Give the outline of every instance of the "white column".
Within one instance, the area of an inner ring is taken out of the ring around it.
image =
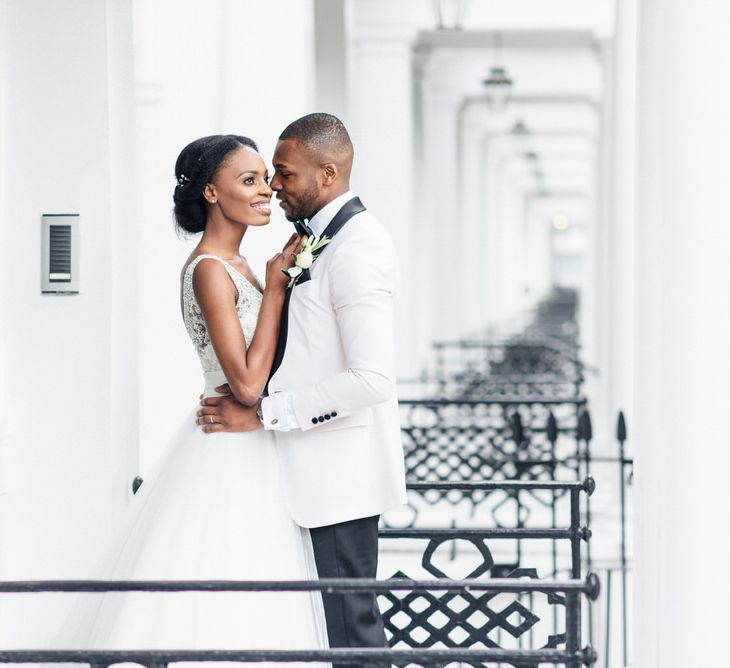
[[[347,54],[346,33],[347,3],[342,0],[314,0],[314,46],[315,104],[317,111],[334,114],[347,124]]]
[[[466,233],[461,215],[462,211],[458,197],[459,192],[457,151],[458,141],[458,111],[464,95],[459,87],[451,86],[440,77],[436,82],[432,78],[424,112],[425,171],[424,180],[418,185],[420,190],[419,196],[426,204],[427,210],[423,222],[427,224],[420,238],[426,248],[425,259],[428,265],[429,293],[433,306],[432,332],[434,340],[453,340],[465,335],[460,309],[462,303],[456,292],[462,290],[463,272],[463,262],[458,251],[459,241]]]
[[[7,419],[7,399],[5,381],[7,377],[7,370],[5,333],[8,316],[6,309],[7,274],[4,269],[0,271],[0,495],[4,495],[6,490],[8,461],[7,450],[8,441],[7,432],[9,427]],[[0,249],[6,248],[6,228],[9,219],[6,210],[6,190],[5,183],[7,158],[5,148],[7,140],[6,131],[6,111],[7,89],[5,76],[0,76]],[[7,65],[6,47],[7,43],[7,0],[0,0],[0,72],[5,72]],[[0,497],[0,527],[5,525],[4,518],[5,508],[4,499]],[[0,569],[2,569],[2,555],[0,555]]]
[[[485,303],[486,325],[491,326],[500,323],[504,316],[502,303],[506,254],[503,241],[504,229],[501,213],[501,202],[503,194],[499,180],[500,171],[499,167],[504,159],[504,142],[486,139],[482,142],[484,167],[481,171],[482,181],[481,189],[482,195],[481,202],[484,208],[485,240],[485,270],[483,280],[485,288]]]
[[[10,315],[7,308],[8,274],[4,262],[0,270],[0,527],[7,527],[9,510],[7,495],[7,484],[9,477],[9,424],[7,386],[7,352],[6,337],[7,325]],[[6,119],[7,88],[5,76],[0,75],[0,260],[4,257],[2,249],[7,248],[7,237],[6,228],[10,220],[7,214],[6,198],[7,144]],[[8,26],[7,22],[8,0],[0,0],[0,72],[5,72],[7,65],[7,42]],[[0,573],[6,573],[5,563],[8,557],[7,550],[0,550]],[[0,607],[0,628],[6,628],[8,624],[6,611]],[[4,530],[0,534],[0,539],[7,539],[7,535]]]
[[[533,191],[526,195],[527,224],[526,243],[526,269],[530,300],[534,303],[539,301],[549,294],[551,286],[551,231],[550,214],[546,211],[542,199]]]
[[[615,288],[613,266],[613,235],[615,222],[612,191],[614,156],[614,88],[612,55],[614,46],[607,40],[603,40],[596,54],[603,66],[603,101],[598,118],[599,128],[594,185],[596,195],[587,228],[587,245],[585,261],[587,289],[580,304],[580,328],[583,362],[590,368],[596,370],[587,372],[584,391],[591,401],[591,414],[595,436],[593,448],[604,449],[610,442],[610,389],[615,371],[611,354],[613,345],[612,318],[613,296]]]
[[[115,500],[126,500],[132,497],[132,480],[137,473],[139,464],[138,355],[140,321],[138,303],[138,242],[139,236],[137,200],[135,194],[136,176],[131,166],[135,164],[135,142],[130,140],[135,133],[133,50],[133,13],[132,0],[106,0],[107,19],[106,24],[108,75],[109,156],[110,244],[112,286],[110,296],[110,407],[109,432],[113,494]],[[121,518],[125,504],[116,502],[111,510],[115,521]]]
[[[399,256],[402,279],[396,314],[398,377],[412,377],[418,370],[428,342],[416,318],[417,312],[432,295],[423,294],[423,275],[426,270],[421,251],[424,241],[423,221],[414,219],[414,199],[422,196],[413,169],[413,136],[411,30],[392,29],[388,31],[370,30],[353,33],[352,38],[348,115],[349,126],[355,149],[353,187],[362,197],[364,203],[391,233]],[[388,85],[387,97],[383,98],[383,84],[386,80]]]
[[[620,410],[624,411],[631,426],[633,405],[634,293],[634,241],[636,217],[635,185],[636,177],[636,125],[637,3],[633,0],[617,0],[615,37],[612,51],[613,61],[612,92],[612,195],[610,228],[611,284],[610,319],[611,364],[607,397],[613,419]]]
[[[617,4],[615,37],[612,43],[606,43],[603,52],[605,67],[605,88],[599,161],[599,200],[592,234],[594,266],[595,296],[590,308],[590,329],[587,333],[587,363],[597,366],[597,375],[589,375],[589,387],[597,448],[612,451],[615,447],[614,433],[618,411],[623,410],[630,422],[633,408],[633,346],[634,280],[636,93],[636,3],[622,1]]]
[[[489,252],[490,262],[494,264],[496,271],[491,272],[492,282],[489,289],[492,295],[492,304],[490,318],[495,324],[504,325],[524,311],[526,303],[524,288],[526,284],[525,254],[526,250],[525,227],[525,192],[533,187],[528,168],[521,156],[515,156],[509,147],[508,152],[499,156],[496,161],[494,175],[490,186],[491,196],[495,201],[494,213],[489,222],[494,234],[492,247]]]
[[[466,111],[462,113],[462,125],[460,134],[459,191],[459,200],[461,216],[461,234],[454,233],[449,242],[450,247],[458,250],[461,263],[463,280],[461,288],[456,296],[460,301],[461,323],[464,334],[471,335],[477,334],[485,328],[486,296],[486,286],[485,275],[487,270],[486,251],[486,213],[484,202],[482,171],[484,166],[482,137],[484,133],[484,121],[475,115],[486,115],[488,111],[480,106],[474,111]]]
[[[631,436],[633,431],[634,385],[634,297],[636,212],[635,207],[636,153],[637,3],[633,0],[618,0],[616,4],[616,21],[607,81],[610,92],[605,100],[610,117],[611,143],[607,146],[609,177],[606,184],[607,198],[602,208],[605,246],[602,253],[605,270],[606,289],[599,307],[602,314],[602,331],[606,332],[603,361],[605,365],[599,376],[602,388],[600,414],[594,410],[597,454],[617,455],[615,433],[618,411],[624,411]],[[611,637],[607,644],[602,637],[606,621],[596,618],[594,628],[602,645],[610,647],[609,665],[621,666],[623,650],[620,586],[615,586],[612,593],[610,629]],[[602,490],[598,489],[593,506],[597,516],[612,520],[602,523],[608,537],[618,535],[616,504],[619,491],[615,477]],[[630,661],[633,654],[631,647],[636,639],[630,629],[628,636]],[[606,542],[598,540],[593,553],[600,559],[601,546]],[[610,546],[610,559],[615,560],[618,554],[615,544]],[[607,606],[602,605],[597,608],[604,614]],[[630,625],[632,607],[629,603]],[[629,519],[634,516],[629,507]]]
[[[727,634],[727,602],[730,597],[730,584],[724,574],[730,555],[730,542],[727,537],[728,477],[730,466],[726,419],[730,398],[728,275],[730,264],[730,202],[728,198],[727,157],[730,153],[730,80],[727,76],[730,48],[726,35],[730,19],[730,4],[714,2],[687,3],[681,0],[643,0],[639,16],[638,155],[636,265],[636,404],[632,438],[636,459],[635,666],[642,668],[680,668],[717,665]]]

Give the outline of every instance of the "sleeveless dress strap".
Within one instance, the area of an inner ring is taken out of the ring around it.
[[[221,257],[209,254],[203,254],[194,258],[189,264],[186,269],[186,274],[192,274],[195,268],[200,261],[204,259],[212,259],[221,263],[226,269],[226,270],[233,279],[237,278],[239,273],[226,261]]]
[[[243,278],[240,273],[221,257],[209,254],[202,254],[193,259],[186,268],[185,273],[185,280],[192,281],[192,276],[196,267],[202,259],[212,259],[218,261],[224,266],[236,289],[237,297],[236,301],[238,302],[241,296],[240,283],[241,279]]]

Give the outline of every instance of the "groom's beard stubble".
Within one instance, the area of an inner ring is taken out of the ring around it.
[[[320,194],[318,185],[315,179],[310,185],[297,199],[297,205],[292,204],[287,194],[283,192],[283,203],[280,199],[280,205],[283,209],[286,217],[291,223],[298,220],[310,220],[317,212],[322,207],[318,205]],[[287,213],[286,209],[281,205],[285,202],[291,207],[291,211]]]

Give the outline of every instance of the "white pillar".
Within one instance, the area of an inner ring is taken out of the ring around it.
[[[460,307],[462,303],[454,293],[461,290],[462,276],[462,259],[458,253],[459,241],[465,234],[459,197],[457,148],[458,144],[458,111],[464,95],[460,88],[452,85],[442,79],[435,81],[432,73],[429,94],[426,99],[423,139],[426,145],[424,181],[420,185],[420,197],[426,202],[427,214],[423,221],[427,224],[423,240],[428,249],[425,256],[429,265],[430,295],[433,305],[432,338],[438,340],[452,340],[464,336]]]
[[[110,244],[112,287],[110,297],[110,407],[109,432],[113,494],[115,499],[126,500],[132,497],[132,480],[139,470],[138,349],[139,340],[138,275],[138,212],[135,186],[137,178],[130,166],[135,164],[135,142],[130,140],[135,131],[133,51],[133,13],[132,0],[106,0],[107,21],[106,26],[108,73],[109,192],[110,206]],[[115,522],[120,519],[124,508],[123,503],[115,503],[112,509]]]
[[[551,230],[550,215],[543,204],[543,198],[539,197],[535,191],[526,194],[527,223],[526,245],[526,253],[527,259],[526,263],[527,281],[529,288],[529,294],[531,302],[538,302],[549,294],[551,286]]]
[[[421,251],[424,240],[423,221],[414,219],[414,198],[421,196],[413,168],[413,138],[411,29],[395,29],[387,31],[370,30],[354,31],[352,38],[348,116],[355,152],[352,188],[363,197],[363,202],[388,229],[394,240],[400,261],[401,285],[396,314],[398,377],[412,377],[419,368],[428,340],[416,319],[417,311],[432,295],[423,294],[423,278],[426,270]],[[387,99],[383,97],[383,84],[388,81]]]
[[[486,116],[487,110],[479,106],[475,112],[463,110],[460,136],[459,187],[459,198],[461,221],[461,234],[454,233],[449,242],[449,247],[458,252],[462,266],[463,283],[455,296],[460,302],[461,322],[463,333],[469,335],[477,334],[485,329],[486,297],[486,285],[485,274],[487,269],[486,252],[486,213],[484,205],[484,199],[482,171],[484,166],[482,137],[484,133],[484,121],[480,118],[475,118],[476,114]]]
[[[509,149],[508,153],[498,158],[492,186],[492,197],[497,198],[494,219],[489,222],[495,233],[495,244],[490,254],[491,260],[499,268],[494,274],[494,283],[491,287],[497,307],[492,315],[498,324],[504,325],[515,319],[524,311],[526,304],[525,294],[526,278],[525,256],[526,250],[525,227],[525,211],[526,203],[525,192],[533,187],[528,168],[520,156],[515,156]]]
[[[504,288],[507,281],[506,276],[509,251],[506,245],[505,236],[506,232],[505,228],[502,203],[505,197],[504,186],[501,180],[503,172],[502,166],[511,149],[506,142],[486,137],[482,144],[484,167],[481,172],[482,180],[482,203],[484,208],[485,232],[485,269],[483,279],[485,287],[485,309],[487,326],[500,325],[506,316],[504,301]]]
[[[6,490],[8,459],[7,453],[9,424],[7,418],[7,398],[5,380],[7,376],[7,352],[5,338],[6,324],[8,317],[6,306],[7,275],[4,270],[0,274],[0,495],[4,495]],[[5,120],[6,112],[7,89],[5,76],[0,76],[0,249],[6,248],[6,228],[9,219],[6,213],[6,189],[5,185],[7,157],[5,151],[7,141]],[[6,47],[7,43],[7,0],[0,0],[0,72],[5,72],[7,65]],[[5,507],[4,499],[0,497],[0,527],[5,525],[4,517]],[[0,555],[0,571],[2,568],[2,555]]]
[[[314,0],[314,46],[315,104],[317,111],[330,113],[336,115],[347,125],[347,81],[348,51],[346,42],[347,34],[347,3],[342,0]]]
[[[634,241],[636,218],[635,184],[636,178],[636,123],[637,3],[633,0],[617,0],[616,27],[613,47],[612,106],[612,195],[610,229],[611,285],[610,322],[611,368],[607,370],[610,384],[607,395],[610,415],[614,420],[618,412],[623,410],[631,426],[633,405],[634,343]]]
[[[730,153],[730,80],[727,76],[730,48],[726,33],[730,20],[730,4],[714,2],[687,3],[682,0],[643,0],[639,16],[638,155],[636,265],[636,401],[632,440],[636,458],[635,665],[640,668],[680,668],[717,665],[727,634],[727,602],[730,597],[730,584],[723,573],[730,558],[730,542],[727,537],[727,478],[730,465],[726,419],[730,398],[728,275],[730,264],[730,201],[727,195],[727,157]]]
[[[602,40],[597,55],[603,65],[603,101],[598,118],[599,130],[594,184],[596,196],[587,229],[586,277],[589,288],[580,303],[580,321],[583,362],[593,370],[586,373],[585,393],[590,398],[593,427],[595,436],[593,447],[601,450],[610,444],[610,389],[615,371],[612,358],[613,340],[612,322],[613,318],[614,271],[613,238],[615,222],[612,191],[614,158],[614,81],[612,77],[614,45],[607,40]]]

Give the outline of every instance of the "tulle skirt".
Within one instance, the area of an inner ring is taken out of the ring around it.
[[[309,532],[294,523],[285,505],[272,433],[261,430],[244,434],[204,433],[195,425],[192,412],[153,474],[149,475],[133,500],[122,531],[95,577],[107,579],[206,579],[271,580],[313,579],[317,577]],[[59,649],[318,649],[328,647],[321,596],[318,592],[260,593],[134,593],[80,594],[53,647]]]

